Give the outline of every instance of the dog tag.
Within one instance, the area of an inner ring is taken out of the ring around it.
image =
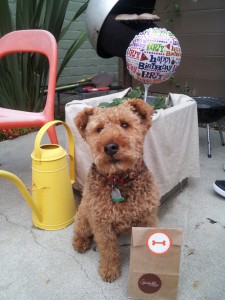
[[[115,202],[121,202],[125,200],[121,195],[120,190],[116,188],[113,188],[111,193],[112,201]]]

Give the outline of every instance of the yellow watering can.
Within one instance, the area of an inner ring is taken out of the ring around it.
[[[73,222],[74,217],[76,210],[75,201],[72,188],[72,185],[75,181],[74,150],[74,143],[71,131],[68,125],[61,121],[51,121],[44,125],[39,131],[35,139],[34,150],[31,155],[32,159],[32,197],[31,197],[22,181],[15,175],[7,171],[0,170],[0,176],[11,180],[18,188],[28,203],[32,210],[32,219],[35,226],[42,229],[51,230],[61,229],[67,226]],[[66,130],[69,138],[69,146],[70,172],[68,169],[67,157],[67,151],[57,144],[46,144],[40,145],[41,140],[45,132],[54,124],[63,124]]]

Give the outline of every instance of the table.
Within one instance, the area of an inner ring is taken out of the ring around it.
[[[152,126],[146,136],[144,146],[144,159],[147,166],[154,175],[162,197],[169,193],[179,184],[189,177],[200,177],[199,156],[199,141],[198,130],[197,107],[196,102],[190,97],[180,94],[169,94],[167,101],[169,108],[157,110],[153,116]],[[99,103],[107,101],[111,102],[114,98],[119,98],[126,94],[129,89],[124,91],[106,96],[89,99],[81,101],[75,100],[66,104],[65,111],[66,123],[70,126],[75,142],[76,164],[76,182],[74,186],[77,190],[82,190],[87,173],[92,163],[92,159],[90,151],[87,145],[83,140],[74,124],[73,118],[83,109],[90,106],[97,106]]]

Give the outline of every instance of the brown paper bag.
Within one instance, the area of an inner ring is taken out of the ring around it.
[[[178,285],[181,249],[183,233],[181,229],[146,228],[140,227],[133,227],[132,230],[130,257],[130,264],[128,284],[128,297],[132,299],[176,299]]]

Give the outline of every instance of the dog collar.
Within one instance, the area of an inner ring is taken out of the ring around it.
[[[120,185],[123,185],[131,181],[136,179],[139,175],[140,174],[140,170],[143,164],[143,160],[141,159],[137,167],[137,171],[131,171],[126,174],[126,176],[122,177],[114,176],[112,175],[106,176],[100,173],[97,169],[95,164],[93,162],[92,168],[94,168],[96,172],[97,172],[102,176],[111,184],[112,188],[111,194],[111,198],[113,202],[117,203],[121,202],[125,200],[121,195],[119,188]]]
[[[113,176],[111,175],[107,177],[108,182],[112,184],[112,188],[111,195],[112,201],[117,203],[121,202],[125,200],[121,195],[121,193],[118,187],[119,185],[123,185],[131,181],[136,179],[139,175],[140,173],[140,169],[142,165],[142,160],[141,160],[138,167],[138,171],[136,172],[132,171],[128,173],[125,177],[121,178],[116,176]]]
[[[137,178],[139,174],[134,172],[130,172],[126,177],[122,178],[114,176],[111,175],[107,177],[108,182],[112,184],[113,185],[117,185],[115,186],[122,185],[123,185]]]
[[[135,179],[139,176],[140,172],[140,169],[143,163],[143,161],[141,160],[138,165],[137,168],[138,169],[135,173],[135,171],[131,171],[126,174],[126,176],[122,177],[121,177],[110,175],[107,178],[108,182],[115,186],[122,185],[123,185]]]

